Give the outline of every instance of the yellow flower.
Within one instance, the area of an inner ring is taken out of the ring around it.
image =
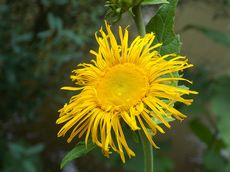
[[[128,47],[128,32],[126,28],[123,32],[120,26],[119,31],[120,42],[118,43],[108,24],[105,22],[107,33],[100,29],[100,36],[94,34],[99,45],[98,51],[90,51],[96,58],[92,60],[92,64],[81,63],[78,69],[74,70],[71,78],[75,83],[77,87],[63,87],[62,89],[75,91],[81,90],[79,93],[72,97],[68,104],[65,104],[63,108],[59,110],[60,114],[57,124],[65,123],[59,132],[58,137],[65,135],[67,131],[72,130],[72,131],[67,141],[69,142],[76,137],[80,138],[84,137],[86,145],[90,137],[93,143],[101,148],[105,156],[109,156],[111,149],[119,154],[123,162],[125,162],[124,149],[129,157],[136,155],[128,146],[123,129],[122,122],[134,131],[142,129],[151,144],[157,148],[157,146],[151,138],[158,132],[164,133],[163,129],[156,123],[154,119],[161,121],[165,126],[170,127],[170,125],[165,118],[175,118],[181,120],[187,117],[172,106],[176,102],[181,102],[189,106],[193,100],[181,97],[186,94],[197,94],[197,92],[181,88],[175,85],[179,80],[183,81],[192,82],[173,74],[193,66],[192,64],[188,64],[186,57],[170,54],[162,56],[155,49],[161,46],[161,44],[152,45],[155,37],[153,33],[147,34],[143,37],[138,36]]]

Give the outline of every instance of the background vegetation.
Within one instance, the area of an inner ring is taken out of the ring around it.
[[[50,172],[60,171],[59,164],[65,153],[73,147],[75,143],[67,144],[64,139],[55,138],[59,128],[55,124],[58,115],[57,111],[70,96],[65,92],[59,90],[60,86],[71,84],[69,77],[70,72],[80,61],[88,61],[91,57],[87,51],[95,47],[94,32],[103,24],[105,12],[104,1],[97,0],[0,0],[0,111],[0,171],[7,172]],[[194,82],[193,89],[199,91],[199,95],[195,97],[194,104],[190,107],[177,106],[190,116],[181,124],[176,121],[173,128],[165,135],[158,135],[157,140],[162,149],[154,151],[155,156],[156,172],[230,172],[230,166],[230,98],[230,71],[223,67],[215,68],[214,72],[209,69],[213,67],[211,56],[208,52],[199,58],[205,59],[203,64],[193,56],[189,57],[197,66],[192,70],[184,74]],[[194,52],[198,51],[194,44],[205,48],[200,39],[194,40],[193,35],[188,38],[194,42],[186,49],[186,33],[200,34],[209,42],[215,45],[218,56],[214,66],[218,66],[222,63],[230,65],[230,58],[225,55],[230,55],[230,40],[229,23],[226,23],[226,28],[210,26],[205,23],[199,24],[191,22],[193,16],[189,17],[183,27],[176,26],[185,47],[182,52],[184,55],[190,54],[190,48]],[[132,147],[137,147],[137,157],[128,161],[126,166],[122,165],[118,157],[114,156],[110,160],[103,158],[98,150],[73,162],[62,170],[68,172],[86,172],[99,171],[103,172],[112,171],[120,171],[141,172],[143,156],[140,149],[135,142]],[[192,3],[198,6],[209,6],[215,12],[209,13],[214,23],[218,21],[227,21],[230,17],[230,0],[181,0],[177,10],[179,14],[184,8]],[[144,8],[148,19],[148,11],[152,11],[152,8]]]

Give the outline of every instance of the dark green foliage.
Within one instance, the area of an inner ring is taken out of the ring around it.
[[[87,145],[87,148],[84,142],[79,142],[73,149],[66,154],[61,163],[61,168],[62,168],[72,161],[73,160],[80,157],[85,155],[93,149],[94,149],[96,145],[91,142],[90,141]]]
[[[227,148],[230,155],[230,137],[229,133],[230,129],[229,121],[230,105],[230,98],[229,100],[230,94],[230,89],[229,91],[230,85],[230,77],[222,77],[224,78],[220,78],[217,82],[215,82],[213,86],[213,90],[214,94],[212,99],[211,100],[211,108],[212,112],[216,115],[216,122],[217,128],[219,132],[220,136],[223,140],[227,146]]]
[[[166,0],[143,0],[142,5],[153,5],[157,4],[170,3]]]
[[[95,31],[104,20],[99,20],[103,14],[103,4],[98,5],[97,1],[87,0],[87,2],[72,0],[41,0],[31,1],[23,0],[21,1],[6,1],[0,5],[0,17],[1,21],[0,26],[0,64],[1,68],[0,73],[0,97],[6,101],[1,103],[0,108],[4,117],[6,117],[12,113],[17,113],[21,114],[27,118],[31,119],[40,105],[43,99],[55,88],[55,92],[61,84],[60,79],[63,75],[63,66],[71,62],[77,64],[81,58],[86,58],[85,55],[95,43],[92,39]]]
[[[147,32],[152,32],[156,34],[155,44],[156,43],[160,43],[164,44],[157,50],[159,51],[161,55],[169,54],[172,53],[179,54],[181,47],[181,43],[179,39],[179,36],[175,34],[174,29],[174,21],[177,4],[178,0],[170,0],[168,4],[165,4],[160,7],[155,16],[153,16],[151,20],[149,22],[146,27]]]
[[[209,144],[212,140],[213,138],[214,140],[213,135],[213,134],[207,126],[204,125],[206,124],[203,124],[199,119],[195,119],[190,122],[190,126],[194,134],[196,134],[197,137],[206,144]]]
[[[209,172],[229,172],[230,170],[230,165],[228,161],[224,160],[225,159],[218,154],[218,153],[211,150],[212,151],[207,152],[204,157],[204,164],[206,168],[206,171]]]
[[[38,155],[40,154],[43,149],[43,145],[41,144],[30,146],[20,143],[9,143],[7,150],[7,151],[4,156],[3,168],[3,172],[42,172],[42,168],[41,161]]]
[[[1,111],[0,120],[0,154],[0,171],[11,171],[36,172],[41,171],[37,159],[41,158],[37,152],[31,154],[32,148],[19,144],[17,140],[23,140],[27,146],[41,141],[43,145],[54,143],[50,136],[56,138],[55,123],[55,118],[59,115],[57,111],[64,102],[63,92],[58,90],[63,86],[71,83],[69,77],[71,70],[75,68],[80,61],[88,61],[88,51],[95,46],[94,35],[95,31],[102,25],[104,12],[104,2],[97,0],[19,0],[4,0],[0,2],[0,96],[1,100],[0,107]],[[57,152],[50,152],[47,154],[58,157]],[[57,169],[60,162],[59,158],[55,158]],[[45,169],[47,170],[52,169],[52,165],[49,164]],[[50,163],[50,159],[43,157],[43,160],[49,159],[44,163]],[[43,132],[50,133],[47,139]],[[51,123],[51,126],[46,126],[44,122]],[[15,169],[17,164],[18,166],[17,171]],[[52,145],[49,150],[53,147]]]
[[[230,144],[229,133],[230,129],[229,120],[229,110],[230,100],[229,98],[230,94],[229,90],[230,86],[230,79],[228,76],[225,76],[214,79],[208,79],[204,77],[202,80],[206,82],[201,83],[200,88],[198,88],[200,93],[197,98],[201,101],[199,107],[195,105],[191,106],[191,108],[195,108],[195,111],[191,110],[190,113],[191,117],[194,114],[198,113],[190,123],[190,126],[193,132],[204,144],[206,148],[203,153],[203,167],[205,172],[217,172],[221,171],[225,172],[229,171],[230,165],[229,152],[230,154]],[[208,83],[209,89],[205,89],[207,85],[204,83]],[[194,82],[198,81],[198,77],[195,79],[194,77]]]
[[[60,162],[63,156],[59,151],[67,148],[60,144],[60,138],[55,144],[57,130],[49,128],[55,128],[55,120],[57,116],[57,111],[64,102],[62,92],[59,87],[70,84],[69,76],[70,72],[81,61],[88,61],[88,51],[95,46],[94,33],[102,24],[104,19],[104,1],[96,0],[2,0],[0,4],[0,96],[1,100],[0,107],[1,111],[0,118],[0,171],[7,172],[25,172],[58,171]],[[215,78],[211,77],[204,69],[185,77],[194,81],[194,90],[199,91],[199,95],[195,97],[192,107],[186,107],[187,114],[189,115],[191,131],[201,142],[205,147],[202,153],[200,171],[205,172],[230,172],[229,156],[230,152],[230,120],[229,116],[230,108],[230,78],[226,76]],[[173,53],[179,53],[181,44],[178,37],[174,32],[174,18],[176,7],[176,0],[157,0],[145,0],[144,3],[161,4],[160,8],[147,25],[147,32],[155,32],[157,37],[156,41],[162,43],[161,54]],[[106,163],[110,163],[118,167],[122,167],[126,170],[141,172],[143,168],[143,157],[137,134],[126,133],[131,148],[135,150],[136,157],[132,159],[127,159],[127,164],[123,166],[118,155],[113,154],[109,160],[103,157],[101,150],[97,149],[98,153],[94,154],[95,159],[105,159]],[[156,142],[162,149],[154,150],[155,172],[171,172],[175,166],[174,161],[167,155],[171,150],[171,142],[166,140],[166,149],[157,137]],[[188,27],[198,30],[213,40],[229,47],[229,32],[222,33],[212,29],[193,25]],[[220,0],[216,1],[202,0],[205,4],[211,3],[221,5],[221,10],[216,10],[215,19],[221,16],[229,17],[229,0]],[[50,126],[46,125],[45,120],[49,121]],[[80,155],[74,153],[74,158]],[[186,1],[180,1],[182,5]],[[77,162],[82,163],[78,158]],[[52,149],[56,145],[57,149]],[[54,165],[57,169],[53,170]]]

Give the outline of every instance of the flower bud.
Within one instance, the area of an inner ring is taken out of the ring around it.
[[[115,22],[119,20],[122,14],[123,13],[129,10],[135,6],[141,3],[144,0],[110,0],[106,2],[106,6],[110,7],[109,8],[107,12],[107,16],[111,19],[112,19],[112,22]]]
[[[141,0],[116,0],[120,2],[119,3],[122,9],[126,10],[126,11],[133,7],[137,5],[141,2],[143,1]]]

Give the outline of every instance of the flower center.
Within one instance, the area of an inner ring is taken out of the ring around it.
[[[117,107],[124,109],[125,108],[126,109],[138,103],[141,98],[145,96],[148,86],[148,81],[144,72],[141,68],[136,65],[130,63],[126,63],[124,64],[119,64],[113,67],[106,71],[104,77],[99,80],[97,85],[96,87],[99,104],[101,105],[103,109],[105,109]]]

